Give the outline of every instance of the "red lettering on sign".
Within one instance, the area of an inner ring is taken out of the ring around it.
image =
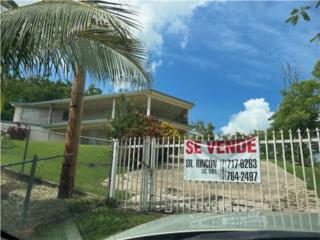
[[[201,142],[199,141],[187,141],[186,144],[186,153],[189,154],[199,154],[203,153],[201,151]]]
[[[193,142],[191,141],[187,141],[186,144],[186,153],[188,154],[192,154],[193,152]]]
[[[226,144],[226,153],[235,153],[236,151],[236,146],[235,148],[236,141],[234,140],[230,140],[232,141],[227,141]]]
[[[199,154],[203,153],[201,151],[201,141],[195,141],[194,146],[195,146],[195,150],[194,153]]]
[[[246,143],[243,141],[238,141],[236,148],[236,152],[238,153],[242,153],[246,152]]]
[[[256,144],[254,140],[256,139],[254,138],[251,139],[247,141],[249,142],[247,143],[248,147],[248,152],[252,153],[256,153],[256,147],[255,149],[256,145]]]
[[[223,149],[223,141],[218,141],[217,144],[217,153],[219,154],[226,153],[221,149]],[[220,148],[221,146],[222,148]]]
[[[216,147],[216,142],[209,142],[208,140],[207,144],[208,152],[209,154],[213,154],[214,150],[215,145]]]
[[[247,140],[237,140],[215,141],[208,141],[206,142],[208,153],[208,154],[212,154],[216,153],[218,154],[233,153],[243,153],[247,152],[251,153],[255,153],[257,152],[256,145],[256,141],[255,137]],[[202,152],[201,147],[203,143],[201,142],[203,141],[191,141],[191,140],[186,142],[186,153],[189,154],[201,154]]]

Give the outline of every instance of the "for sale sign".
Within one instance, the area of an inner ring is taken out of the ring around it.
[[[241,140],[207,141],[187,140],[184,141],[184,180],[203,181],[235,182],[261,183],[260,166],[259,143],[257,136],[249,139]]]

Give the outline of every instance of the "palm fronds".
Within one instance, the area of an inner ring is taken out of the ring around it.
[[[14,2],[16,1],[10,0],[4,0],[0,1],[0,12],[3,12],[14,8],[18,8],[19,6]]]
[[[63,0],[49,0],[13,9],[1,13],[2,22],[1,27],[2,36],[1,41],[1,66],[8,71],[19,72],[22,68],[23,72],[37,71],[49,75],[53,70],[58,71],[59,69],[74,70],[75,64],[85,70],[95,78],[101,81],[110,80],[114,82],[130,82],[137,85],[149,83],[150,75],[144,70],[147,62],[147,53],[143,43],[136,39],[132,33],[133,29],[139,27],[134,17],[134,12],[124,8],[119,4],[96,0],[67,1]]]

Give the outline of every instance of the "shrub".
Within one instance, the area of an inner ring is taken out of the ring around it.
[[[21,124],[19,123],[16,124],[18,125],[14,127],[10,127],[8,128],[6,133],[9,135],[10,139],[24,140],[27,136],[28,132],[28,129],[26,128],[21,127]]]
[[[180,134],[176,128],[175,128],[169,123],[165,121],[161,121],[160,123],[160,127],[162,134],[162,136],[160,137],[179,138],[180,136]]]
[[[151,116],[147,116],[141,113],[131,113],[124,117],[115,118],[115,119],[111,121],[110,126],[107,127],[107,134],[112,137],[116,138],[143,137],[156,137],[154,138],[161,137],[159,138],[166,137],[170,137],[170,138],[174,137],[178,138],[180,135],[177,129],[176,129],[171,125],[167,122],[161,122],[156,118]]]
[[[126,99],[124,95],[122,95],[118,102],[117,101],[115,118],[110,121],[106,126],[106,130],[107,136],[114,138],[144,137],[155,137],[153,138],[162,137],[179,137],[179,131],[167,122],[161,122],[156,118],[152,116],[147,116],[137,109],[138,110],[134,110],[133,101],[129,99]]]
[[[5,131],[1,130],[1,150],[13,148],[15,147],[14,143],[13,143],[9,137],[9,136]]]

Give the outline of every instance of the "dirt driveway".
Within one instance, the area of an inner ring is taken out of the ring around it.
[[[302,180],[285,171],[271,162],[269,162],[269,175],[266,161],[261,161],[261,184],[226,183],[183,181],[183,164],[175,164],[174,167],[170,166],[166,166],[154,173],[155,183],[154,187],[155,191],[155,195],[153,202],[157,208],[165,208],[166,211],[179,211],[185,208],[191,211],[240,211],[249,209],[280,210],[285,211],[289,210],[312,211],[317,211],[316,206],[315,191],[306,189]],[[133,171],[128,174],[117,175],[117,188],[122,192],[124,192],[125,204],[128,205],[138,206],[141,195],[142,169],[137,171]],[[278,173],[278,183],[277,185],[276,170]]]

